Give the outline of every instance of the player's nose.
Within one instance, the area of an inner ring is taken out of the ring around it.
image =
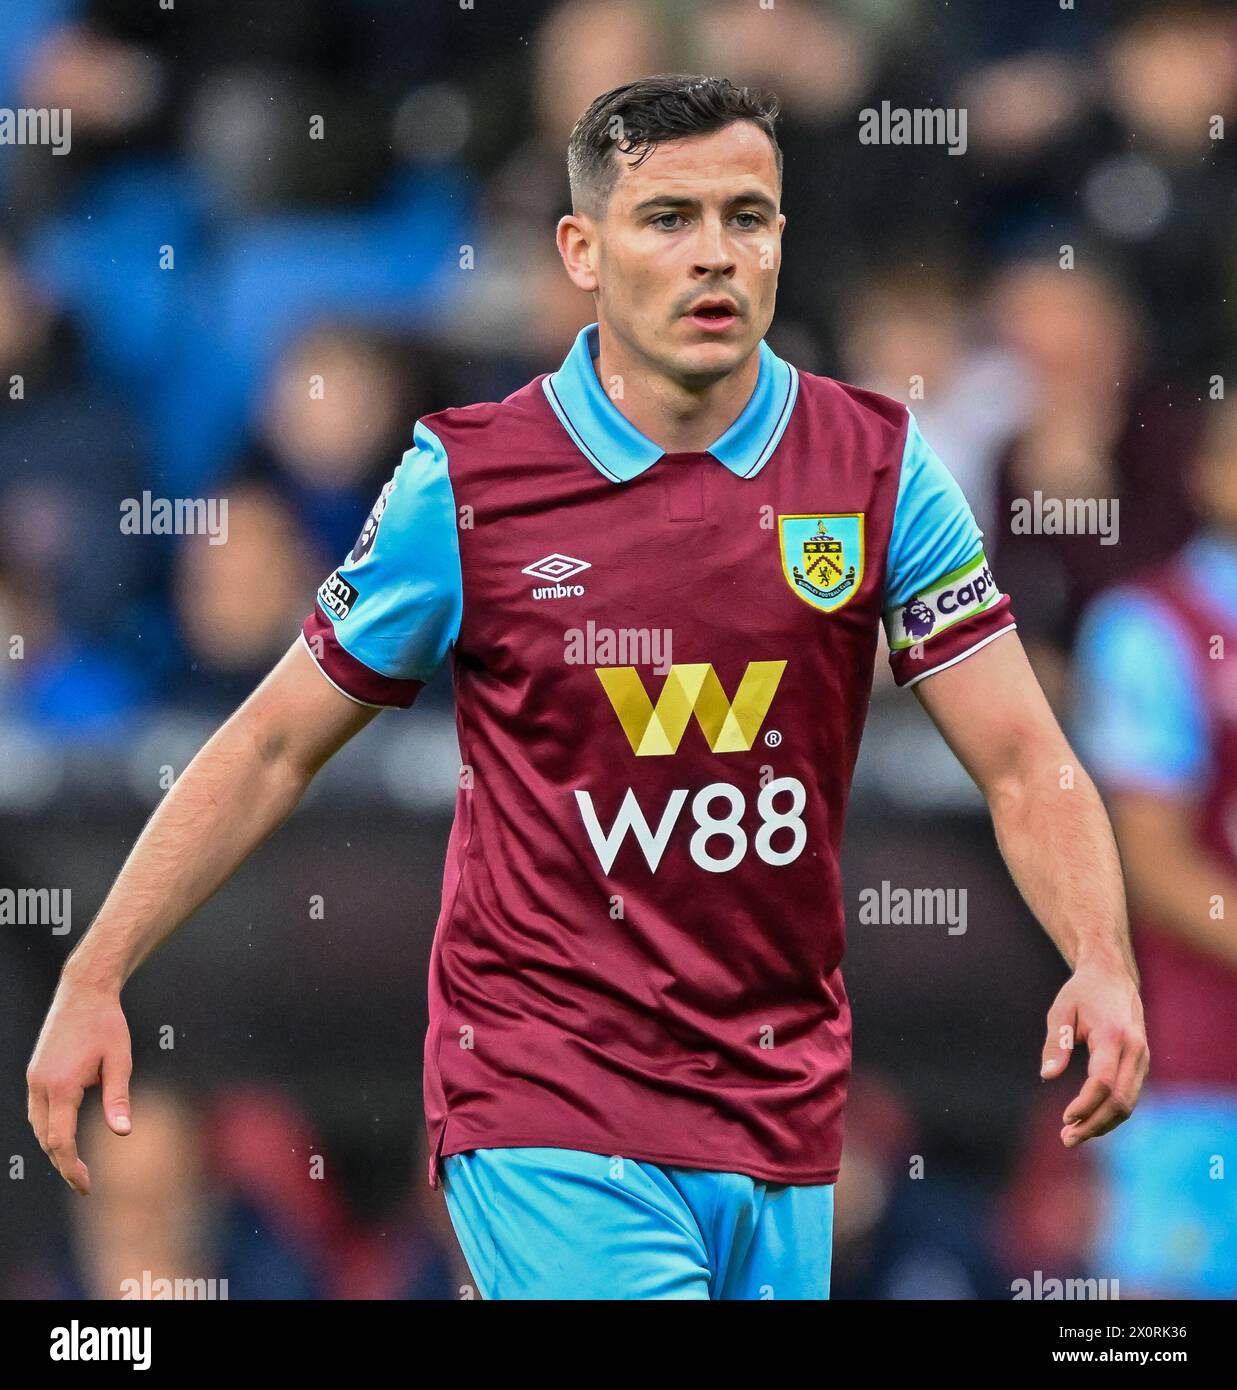
[[[694,266],[694,272],[696,279],[702,281],[717,280],[719,288],[735,276],[737,267],[735,260],[722,257],[718,257],[713,259],[697,260]]]
[[[721,221],[706,220],[702,224],[697,245],[693,248],[697,272],[734,274],[736,263]]]

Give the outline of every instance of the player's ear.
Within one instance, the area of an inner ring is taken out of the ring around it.
[[[596,231],[594,221],[586,214],[570,214],[560,218],[556,231],[556,244],[568,275],[577,288],[591,293],[598,289],[598,280],[593,265]]]

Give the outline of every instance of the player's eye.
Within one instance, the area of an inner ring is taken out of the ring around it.
[[[761,225],[764,219],[759,213],[752,211],[742,211],[736,214],[736,219],[752,219],[742,224],[743,229],[751,229]]]
[[[674,230],[673,226],[666,225],[667,219],[682,221],[682,215],[676,212],[668,212],[657,215],[653,220],[653,225],[658,226],[665,230]]]

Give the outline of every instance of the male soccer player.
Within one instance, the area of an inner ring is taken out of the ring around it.
[[[1043,1074],[1061,1072],[1075,1038],[1089,1045],[1088,1079],[1063,1116],[1067,1147],[1108,1131],[1132,1111],[1148,1062],[1113,835],[1092,784],[1079,769],[1067,792],[1060,771],[1075,760],[1030,671],[963,496],[900,403],[795,369],[766,345],[781,256],[781,167],[773,99],[715,78],[661,75],[601,95],[576,124],[567,153],[574,210],[557,227],[565,271],[597,308],[560,367],[501,401],[427,415],[348,557],[324,583],[301,639],[195,759],[146,827],[92,928],[70,958],[29,1070],[31,1123],[64,1177],[83,1192],[90,1181],[73,1142],[82,1089],[100,1079],[111,1127],[127,1133],[129,1046],[118,993],[131,972],[292,810],[317,768],[385,706],[406,706],[450,654],[463,765],[432,960],[424,1077],[431,1184],[439,1184],[484,1297],[826,1298],[851,1020],[840,971],[845,927],[838,850],[883,616],[898,682],[910,684],[987,797],[1010,871],[1074,972],[1049,1010]]]
[[[1182,1298],[1237,1297],[1237,1193],[1218,1167],[1216,1157],[1237,1152],[1237,937],[1230,917],[1237,898],[1237,402],[1213,405],[1215,415],[1196,469],[1197,494],[1207,524],[1173,561],[1103,595],[1087,613],[1078,653],[1079,740],[1107,793],[1130,884],[1136,951],[1146,977],[1147,1018],[1157,1046],[1157,1075],[1143,1099],[1137,1120],[1105,1147],[1100,1165],[1105,1198],[1094,1255],[1096,1273],[1120,1279],[1123,1294]]]

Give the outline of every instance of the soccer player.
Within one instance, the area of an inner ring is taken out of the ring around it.
[[[1100,597],[1086,616],[1078,653],[1079,740],[1109,798],[1135,910],[1134,943],[1146,980],[1147,1019],[1157,1047],[1157,1070],[1135,1122],[1104,1148],[1099,1165],[1106,1197],[1095,1254],[1095,1273],[1120,1279],[1123,1295],[1196,1298],[1237,1297],[1237,1195],[1216,1157],[1237,1152],[1237,937],[1230,917],[1237,899],[1237,403],[1219,403],[1195,473],[1205,527],[1170,563]]]
[[[604,93],[579,119],[567,151],[573,208],[556,232],[566,273],[597,307],[560,366],[501,401],[443,410],[416,421],[411,444],[347,558],[324,582],[300,640],[194,760],[147,825],[91,929],[70,957],[29,1069],[30,1117],[41,1142],[72,1187],[89,1189],[73,1139],[82,1090],[99,1080],[112,1129],[128,1133],[129,1040],[118,996],[130,973],[290,813],[319,766],[383,708],[405,706],[450,657],[463,766],[432,959],[424,1076],[431,1184],[440,1184],[481,1294],[499,1298],[825,1298],[851,1047],[850,1012],[840,970],[845,937],[839,846],[883,618],[897,682],[911,686],[986,796],[1011,874],[1073,971],[1049,1011],[1042,1074],[1062,1072],[1075,1039],[1088,1044],[1088,1076],[1062,1117],[1067,1147],[1112,1130],[1133,1108],[1148,1062],[1116,850],[1104,811],[1033,678],[964,497],[901,403],[796,369],[768,347],[784,228],[775,99],[714,78],[662,74]]]

